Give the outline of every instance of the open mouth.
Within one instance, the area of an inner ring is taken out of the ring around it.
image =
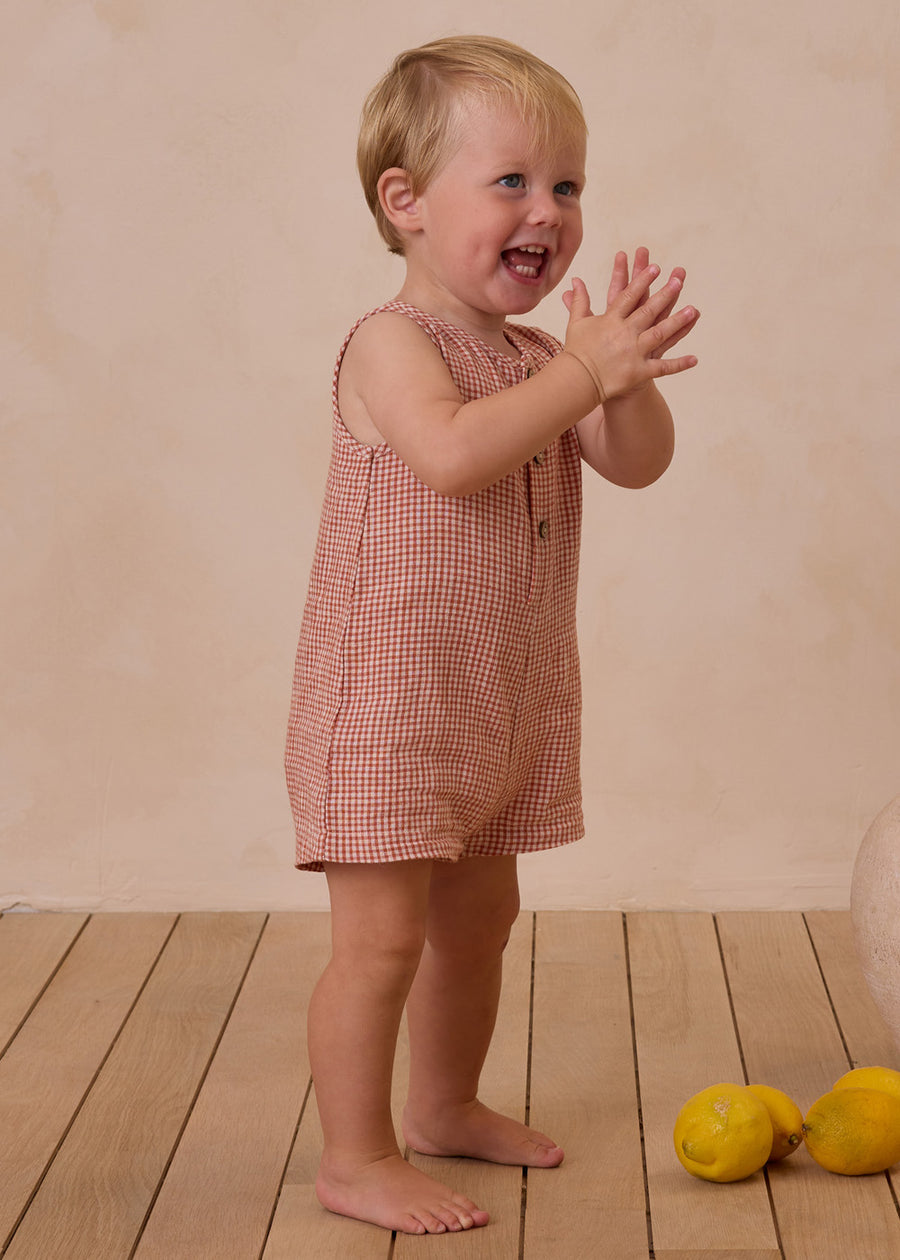
[[[545,247],[537,245],[527,245],[503,251],[502,257],[506,267],[523,280],[534,280],[540,277],[547,258],[547,252]]]

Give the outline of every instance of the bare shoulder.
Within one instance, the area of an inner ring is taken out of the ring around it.
[[[345,369],[352,373],[362,367],[367,373],[378,369],[382,363],[389,372],[398,362],[402,366],[410,361],[436,359],[442,363],[440,354],[430,337],[414,320],[397,311],[381,311],[364,320],[356,330],[347,347],[342,365],[342,375]]]
[[[413,320],[397,311],[382,311],[365,320],[351,338],[342,361],[338,384],[338,402],[343,422],[356,439],[372,446],[392,440],[392,430],[423,411],[430,400],[462,402],[440,352],[426,332]]]

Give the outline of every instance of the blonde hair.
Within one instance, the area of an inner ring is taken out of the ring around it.
[[[560,137],[584,139],[587,129],[579,97],[565,78],[554,69],[521,47],[502,39],[480,36],[459,36],[437,40],[401,53],[367,98],[363,107],[356,160],[367,203],[380,233],[392,253],[404,254],[402,239],[379,203],[378,182],[384,171],[397,166],[408,173],[414,195],[421,192],[449,158],[458,139],[461,105],[467,97],[509,102],[518,107],[533,131],[535,152],[540,152]]]

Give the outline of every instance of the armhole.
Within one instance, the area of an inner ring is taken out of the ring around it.
[[[349,430],[341,413],[339,401],[339,385],[341,369],[349,345],[361,326],[374,316],[382,314],[396,314],[402,316],[421,330],[432,343],[445,364],[446,359],[443,353],[440,339],[435,331],[429,327],[424,313],[400,303],[392,302],[369,311],[358,320],[349,331],[340,348],[335,365],[332,380],[332,412],[334,429],[341,439],[357,450],[379,452],[389,449],[386,440],[374,445],[360,440]]]
[[[332,413],[333,427],[336,437],[355,451],[368,452],[379,452],[388,448],[386,440],[374,445],[360,440],[348,428],[341,413],[339,401],[339,387],[340,375],[347,349],[358,330],[373,315],[380,313],[385,308],[376,308],[359,318],[347,334],[339,350],[332,377]]]

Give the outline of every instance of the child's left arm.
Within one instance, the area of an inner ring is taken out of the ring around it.
[[[670,409],[651,380],[635,392],[609,399],[577,424],[576,429],[583,459],[606,479],[625,488],[642,488],[655,482],[668,467],[674,452],[674,428]],[[591,314],[585,287],[581,281],[573,281],[573,291],[564,294],[564,301],[573,316]],[[624,252],[616,255],[608,296],[610,302],[628,283],[628,260]],[[699,316],[698,311],[694,319],[675,339],[660,346],[653,357],[660,357],[694,327]],[[645,248],[636,251],[634,267],[635,273],[649,265],[649,253]],[[674,305],[677,293],[659,319],[666,318]],[[679,267],[672,274],[683,283],[685,272]]]

